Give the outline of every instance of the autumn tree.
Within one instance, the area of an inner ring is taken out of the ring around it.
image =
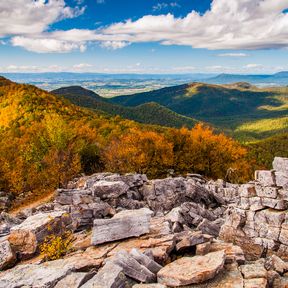
[[[218,134],[214,132],[211,128],[202,124],[198,124],[190,130],[186,128],[179,129],[171,129],[168,134],[168,140],[173,142],[174,164],[174,170],[180,174],[191,173],[199,173],[212,178],[226,178],[228,169],[234,173],[230,173],[230,178],[235,176],[238,179],[231,179],[229,180],[242,181],[249,177],[249,165],[248,165],[245,157],[247,152],[238,142],[226,136],[222,133]]]
[[[156,177],[166,175],[168,167],[169,169],[173,163],[173,155],[172,144],[167,142],[164,136],[151,131],[142,131],[136,128],[132,128],[122,136],[113,139],[104,151],[104,157],[107,170],[120,173],[131,172],[144,173],[152,177]]]

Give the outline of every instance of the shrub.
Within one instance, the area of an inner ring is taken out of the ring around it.
[[[60,236],[54,235],[50,235],[46,237],[44,241],[40,246],[40,252],[46,261],[55,260],[59,259],[71,251],[72,247],[72,232],[69,231]]]

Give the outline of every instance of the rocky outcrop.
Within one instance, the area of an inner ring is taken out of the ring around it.
[[[130,253],[124,250],[118,252],[113,258],[113,263],[119,266],[123,269],[123,273],[127,276],[138,281],[142,283],[151,283],[156,282],[156,274],[162,267],[153,260],[144,254],[140,252],[136,249],[132,249]]]
[[[121,267],[110,262],[109,262],[101,269],[99,271],[96,275],[82,286],[80,287],[85,288],[125,288],[126,284],[126,278]]]
[[[240,187],[240,200],[236,207],[232,208],[227,214],[225,223],[221,229],[220,236],[223,240],[232,241],[243,248],[249,259],[257,259],[262,256],[268,255],[272,253],[276,253],[284,259],[288,259],[288,217],[286,211],[288,207],[288,191],[284,182],[279,180],[280,174],[283,179],[288,176],[288,159],[276,157],[273,163],[274,170],[268,171],[261,170],[255,172],[255,181],[245,184]]]
[[[16,262],[16,255],[14,251],[12,249],[10,243],[5,236],[4,238],[0,239],[0,271],[10,267]]]
[[[164,284],[171,287],[175,287],[204,282],[212,278],[223,269],[225,261],[225,253],[222,251],[206,254],[205,256],[185,257],[179,259],[169,264],[160,270],[157,275],[158,281],[159,283]]]
[[[73,271],[73,267],[66,265],[65,261],[61,259],[62,260],[57,260],[38,265],[36,264],[32,264],[20,265],[0,276],[0,287],[6,288],[27,287],[46,287],[48,288],[53,287],[62,279],[66,276],[72,271]]]
[[[113,218],[109,219],[98,219],[94,220],[94,224],[92,234],[92,245],[95,245],[131,237],[139,236],[145,234],[149,232],[150,222],[151,216],[153,212],[147,208],[143,208],[138,210],[128,210],[117,213]]]
[[[288,195],[286,183],[288,159],[284,158],[275,158],[272,171],[256,171],[256,180],[242,185],[229,184],[222,180],[208,181],[200,175],[192,174],[182,177],[159,179],[149,181],[145,175],[135,174],[122,175],[109,173],[100,173],[75,179],[64,189],[57,190],[54,202],[23,210],[15,218],[6,213],[0,214],[0,269],[5,270],[0,273],[0,287],[10,288],[27,287],[33,288],[46,287],[122,288],[143,287],[158,288],[188,285],[195,287],[232,288],[263,287],[284,288],[288,283],[288,240],[288,226],[287,209]],[[46,262],[37,254],[39,246],[48,235],[62,235],[68,230],[73,231],[72,250],[68,249],[63,259]]]
[[[28,258],[34,255],[37,250],[39,246],[45,239],[49,235],[60,235],[65,233],[71,226],[71,218],[69,214],[64,211],[55,211],[50,213],[41,213],[28,217],[25,221],[18,225],[11,228],[11,232],[8,237],[8,239],[12,248],[17,254],[18,257],[23,259]]]

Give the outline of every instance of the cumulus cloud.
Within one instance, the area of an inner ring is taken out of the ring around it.
[[[17,37],[12,38],[11,42],[13,46],[16,46],[25,47],[26,50],[39,53],[63,53],[70,52],[74,50],[79,50],[83,53],[86,49],[86,45],[81,42],[73,42],[58,40],[59,39],[32,38],[20,36],[15,36]]]
[[[113,50],[120,49],[125,47],[129,45],[130,45],[130,43],[126,41],[104,41],[101,43],[101,47]]]
[[[28,50],[41,53],[50,52],[68,52],[76,50],[84,51],[88,42],[98,42],[103,48],[114,49],[124,48],[131,43],[158,42],[164,45],[181,45],[214,50],[245,50],[279,48],[288,48],[288,14],[283,12],[288,6],[288,0],[213,0],[210,9],[203,14],[193,11],[185,16],[178,18],[171,14],[161,15],[147,15],[135,21],[129,20],[111,25],[101,30],[73,29],[66,31],[45,32],[48,26],[58,20],[66,17],[71,18],[83,13],[83,8],[73,8],[65,6],[64,0],[16,0],[6,5],[7,1],[0,4],[0,35],[16,35],[12,40],[13,45],[23,47]],[[222,57],[244,57],[244,53],[223,53]]]
[[[244,53],[221,53],[223,54],[219,54],[216,56],[223,57],[245,57],[249,56],[248,54]]]
[[[64,0],[15,0],[11,1],[0,1],[0,36],[11,35],[33,34],[40,33],[47,29],[49,25],[63,19],[76,17],[84,13],[85,7],[78,7],[72,8],[66,5]]]
[[[112,35],[117,35],[123,40],[128,39],[132,42],[139,42],[158,41],[165,45],[184,45],[191,46],[195,48],[218,49],[252,49],[279,48],[288,46],[288,14],[282,12],[288,7],[288,1],[286,0],[213,0],[211,5],[211,9],[202,15],[194,11],[182,18],[177,18],[171,14],[155,16],[149,15],[143,17],[135,21],[129,20],[125,22],[112,25],[103,32]]]

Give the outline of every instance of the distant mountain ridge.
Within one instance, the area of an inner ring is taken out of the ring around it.
[[[260,85],[260,84],[268,86],[271,85],[288,85],[288,71],[283,71],[273,74],[257,74],[253,75],[253,74],[249,75],[241,74],[227,74],[223,73],[218,75],[214,77],[209,78],[205,80],[206,83],[223,84],[227,84],[235,82],[247,82]]]
[[[209,123],[224,130],[247,140],[251,140],[271,136],[273,133],[287,131],[288,127],[288,87],[260,89],[246,82],[240,82],[232,84],[220,85],[201,83],[194,82],[194,83],[165,88],[148,92],[140,93],[127,96],[119,96],[108,100],[114,103],[131,107],[143,104],[149,102],[155,102],[168,108],[179,114]]]
[[[157,103],[152,101],[141,104],[136,107],[127,107],[112,103],[109,99],[102,97],[96,93],[92,91],[79,86],[70,86],[61,88],[51,91],[55,95],[61,96],[70,101],[74,104],[83,107],[94,109],[106,113],[110,115],[118,115],[124,118],[147,124],[154,124],[163,126],[174,127],[183,127],[181,126],[193,127],[197,122],[197,121],[189,117],[177,114],[177,113]]]

